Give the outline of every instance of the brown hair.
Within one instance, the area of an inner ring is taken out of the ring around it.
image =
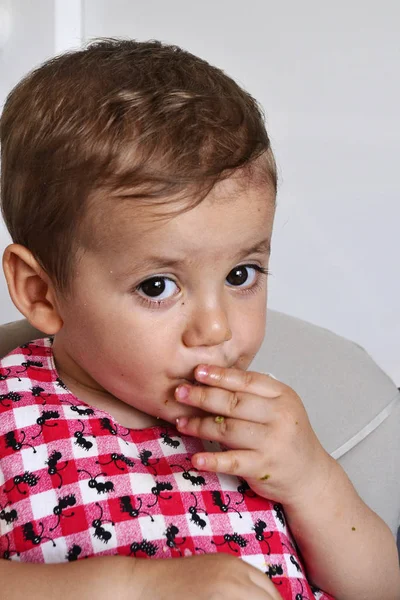
[[[261,109],[255,100],[219,69],[179,48],[156,41],[142,42],[127,40],[106,39],[95,41],[86,48],[53,58],[26,76],[9,95],[1,119],[1,141],[2,157],[1,200],[3,217],[14,242],[28,247],[60,290],[67,291],[72,261],[76,254],[81,224],[90,201],[100,189],[110,194],[136,197],[146,201],[163,202],[186,191],[192,198],[191,207],[199,203],[218,181],[238,169],[249,169],[262,160],[264,175],[276,190],[277,181],[275,164]]]

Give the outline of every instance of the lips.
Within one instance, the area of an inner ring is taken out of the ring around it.
[[[193,379],[183,378],[184,381],[190,383],[191,385],[198,386],[200,385],[200,383]]]

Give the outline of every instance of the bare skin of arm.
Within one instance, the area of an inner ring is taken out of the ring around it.
[[[30,600],[41,600],[59,598],[66,600],[75,600],[79,598],[102,600],[109,599],[111,593],[116,600],[124,600],[130,596],[124,594],[129,588],[135,558],[107,556],[73,562],[57,564],[45,564],[23,563],[5,560],[0,560],[0,596],[9,600],[19,600],[24,597]]]
[[[291,504],[285,504],[285,512],[290,527],[303,556],[309,578],[317,586],[330,593],[338,600],[375,600],[380,597],[389,600],[397,600],[400,596],[400,574],[398,553],[393,535],[385,523],[360,498],[341,466],[330,458],[329,475],[325,479],[325,487],[321,490],[308,488],[307,498],[297,499]]]
[[[33,600],[53,600],[58,597],[67,600],[108,600],[112,597],[116,600],[175,600],[180,597],[189,600],[208,600],[214,597],[223,600],[241,600],[246,597],[255,600],[281,600],[280,594],[266,575],[262,572],[239,558],[227,554],[218,553],[170,559],[146,559],[117,556],[104,556],[57,564],[45,564],[23,563],[0,559],[0,596],[9,600],[19,600],[24,597]]]
[[[291,530],[302,554],[310,581],[339,600],[398,600],[400,596],[400,576],[397,551],[393,536],[383,520],[362,501],[343,469],[324,449],[313,430],[303,403],[297,393],[290,387],[267,375],[233,368],[223,368],[216,365],[203,365],[195,370],[196,381],[205,385],[195,386],[179,386],[174,394],[177,400],[210,413],[211,417],[196,416],[178,421],[178,430],[183,434],[223,443],[228,449],[224,452],[210,452],[195,454],[192,459],[193,466],[201,469],[204,463],[199,463],[199,457],[206,463],[206,470],[242,476],[248,483],[250,488],[261,496],[282,504]],[[181,395],[182,387],[187,390]]]

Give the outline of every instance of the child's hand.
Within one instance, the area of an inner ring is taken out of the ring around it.
[[[196,386],[180,385],[174,395],[179,402],[193,406],[213,414],[207,417],[186,417],[177,419],[177,429],[185,434],[221,443],[230,449],[224,452],[194,454],[192,464],[200,470],[231,474],[245,478],[251,488],[260,496],[283,503],[291,503],[323,489],[330,475],[334,461],[323,448],[311,427],[307,414],[299,396],[289,387],[267,375],[230,368],[199,365],[195,371],[196,380],[206,385]],[[190,393],[184,397],[185,389]]]
[[[216,553],[205,555],[198,555],[190,557],[169,559],[135,559],[131,580],[131,594],[125,597],[134,600],[174,600],[178,599],[193,600],[241,600],[246,597],[252,600],[282,600],[282,598],[269,578],[259,570],[240,559],[228,554]]]

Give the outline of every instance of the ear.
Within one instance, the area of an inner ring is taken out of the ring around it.
[[[47,334],[54,335],[61,329],[63,322],[58,311],[55,291],[50,279],[29,250],[24,246],[17,244],[11,244],[6,249],[3,256],[3,267],[11,299],[17,308],[34,327]]]

